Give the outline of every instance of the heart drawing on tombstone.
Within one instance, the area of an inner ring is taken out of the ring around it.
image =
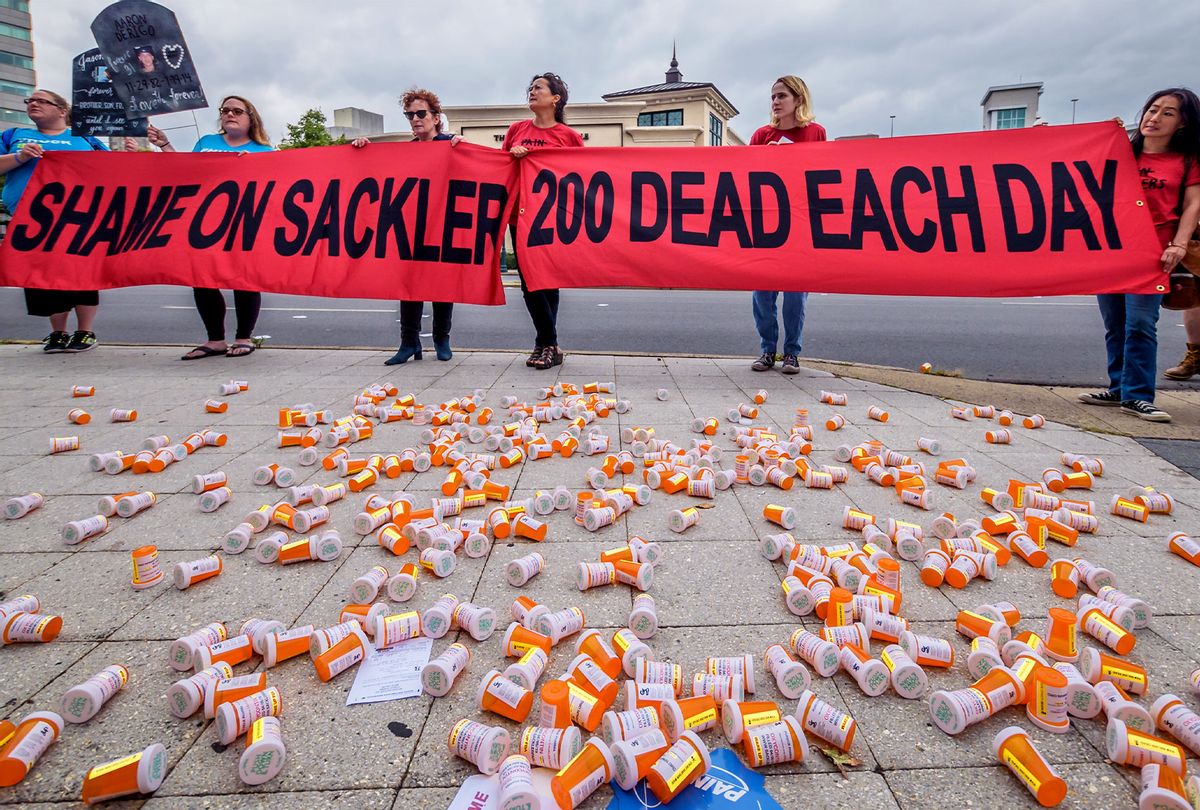
[[[179,69],[182,63],[184,56],[184,48],[178,44],[167,44],[162,47],[161,51],[164,61],[173,69]]]

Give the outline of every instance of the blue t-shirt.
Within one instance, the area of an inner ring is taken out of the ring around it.
[[[25,143],[39,143],[45,151],[91,151],[95,149],[108,151],[106,146],[96,140],[72,135],[69,129],[57,135],[46,135],[36,129],[19,127],[9,130],[2,141],[8,145],[2,154],[16,154]],[[40,159],[32,159],[9,171],[5,176],[2,200],[10,213],[14,213],[30,177]]]
[[[218,133],[211,133],[200,138],[193,147],[193,152],[238,152],[257,153],[274,151],[272,146],[251,141],[239,146],[230,146],[222,135]]]

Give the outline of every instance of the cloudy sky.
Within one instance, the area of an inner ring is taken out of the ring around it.
[[[361,0],[173,0],[210,102],[230,92],[249,96],[263,112],[269,133],[277,141],[305,109],[357,106],[385,114],[388,131],[406,128],[396,101],[405,88],[416,84],[437,90],[445,105],[521,103],[530,74],[553,69],[569,82],[573,100],[598,101],[601,94],[662,81],[675,39],[685,80],[714,82],[741,112],[731,126],[745,138],[766,120],[770,82],[780,74],[796,73],[809,82],[819,119],[833,136],[873,132],[886,135],[893,114],[897,136],[979,129],[981,97],[989,85],[1042,80],[1041,116],[1051,123],[1070,123],[1072,98],[1078,98],[1077,121],[1120,116],[1132,121],[1149,91],[1181,83],[1200,89],[1200,54],[1195,39],[1200,17],[1195,1],[1007,0],[894,2],[835,0],[728,2],[657,0],[653,2],[542,0],[407,2]],[[33,20],[39,85],[70,95],[70,57],[93,46],[88,26],[105,0],[33,0]],[[172,137],[181,146],[195,138],[191,113],[162,117],[158,125],[190,125]],[[216,130],[215,110],[197,112],[201,132]]]

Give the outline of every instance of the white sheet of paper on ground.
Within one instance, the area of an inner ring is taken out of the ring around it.
[[[477,774],[465,779],[447,810],[496,810],[499,806],[500,783],[498,775],[487,776]],[[550,789],[550,782],[555,772],[540,768],[532,768],[532,777],[534,789],[541,799],[541,807],[548,810],[557,806]]]
[[[419,696],[422,691],[420,672],[429,659],[432,647],[432,638],[419,638],[408,640],[390,648],[373,651],[359,666],[345,705],[380,702]]]

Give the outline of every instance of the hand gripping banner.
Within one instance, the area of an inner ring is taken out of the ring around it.
[[[1017,296],[1166,291],[1158,261],[1161,249],[1144,203],[1134,159],[1125,131],[1111,123],[1008,131],[775,146],[690,149],[587,148],[535,150],[522,160],[517,252],[529,288],[610,286],[793,291],[926,296]]]
[[[427,300],[503,305],[504,298],[498,270],[501,235],[509,217],[517,170],[511,156],[496,150],[440,142],[429,144],[374,144],[366,148],[327,147],[258,154],[215,153],[183,154],[48,152],[32,176],[0,252],[0,284],[63,289],[96,289],[151,284],[254,290],[331,297]]]

